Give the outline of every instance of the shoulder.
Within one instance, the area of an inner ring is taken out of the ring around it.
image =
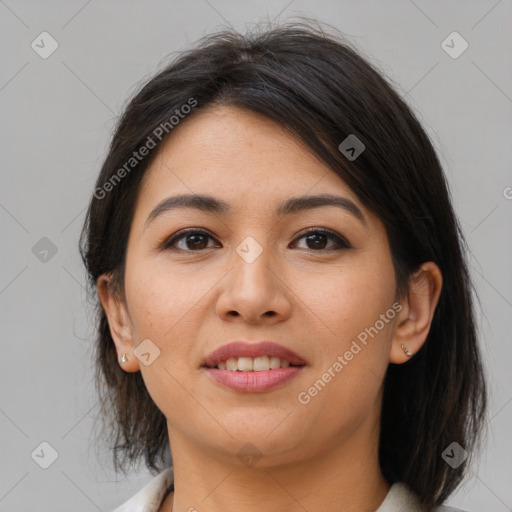
[[[386,497],[376,512],[399,512],[405,510],[409,512],[425,512],[425,508],[420,502],[415,493],[405,484],[397,482],[392,485]],[[443,505],[435,509],[435,512],[466,512],[459,509]]]
[[[159,508],[168,488],[173,482],[173,468],[169,467],[157,475],[151,480],[131,498],[111,512],[153,512]]]

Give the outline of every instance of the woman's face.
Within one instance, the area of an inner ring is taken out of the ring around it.
[[[382,381],[388,364],[393,334],[396,325],[395,276],[385,229],[381,221],[365,208],[344,182],[276,123],[254,113],[231,106],[198,112],[177,127],[148,170],[139,195],[129,237],[125,275],[126,309],[132,337],[132,350],[146,339],[140,369],[149,393],[167,419],[171,443],[189,443],[202,453],[224,460],[235,457],[243,446],[263,455],[260,464],[274,464],[309,458],[336,449],[359,451],[359,445],[377,437]],[[251,391],[229,387],[212,377],[213,373],[230,371],[204,368],[205,359],[220,346],[239,340],[252,344],[267,340],[294,351],[306,365],[290,371],[291,378],[265,389],[270,370],[251,376],[257,387]],[[192,194],[210,197],[226,205],[226,211],[184,206],[162,210],[151,217],[151,212],[166,198]],[[277,210],[289,200],[328,194],[342,199],[349,207],[331,205]],[[172,244],[168,241],[181,230],[192,229],[201,233],[185,234]],[[332,237],[317,230],[329,230],[336,236]]]

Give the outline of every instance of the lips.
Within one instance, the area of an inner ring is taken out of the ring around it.
[[[202,367],[215,368],[220,362],[224,362],[232,358],[246,357],[255,358],[263,356],[274,357],[278,357],[289,362],[292,366],[301,366],[306,365],[306,361],[290,349],[270,341],[265,341],[257,343],[249,343],[241,341],[235,341],[222,346],[210,354],[204,361]]]
[[[214,381],[221,385],[237,392],[250,393],[260,393],[270,391],[291,381],[305,370],[307,362],[290,349],[270,341],[265,341],[257,343],[249,343],[241,341],[235,341],[222,346],[209,355],[203,362],[201,369]],[[258,357],[267,363],[257,368],[251,369],[252,362],[256,362]],[[265,366],[269,367],[269,358],[272,363],[271,369],[265,370]]]

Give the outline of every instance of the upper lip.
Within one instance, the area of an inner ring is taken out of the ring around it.
[[[218,363],[226,361],[231,358],[246,357],[256,358],[261,356],[278,357],[288,361],[294,365],[304,365],[307,363],[291,349],[270,341],[264,341],[256,343],[250,343],[242,341],[234,341],[220,347],[210,354],[204,361],[202,366],[215,367]]]

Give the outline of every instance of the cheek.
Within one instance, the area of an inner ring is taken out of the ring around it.
[[[134,345],[145,339],[150,339],[159,349],[159,354],[150,365],[140,364],[140,371],[148,391],[156,405],[170,418],[177,410],[182,411],[190,408],[189,395],[183,392],[183,386],[192,391],[193,386],[190,380],[191,367],[185,364],[201,323],[194,314],[194,305],[200,304],[200,299],[205,293],[200,281],[166,269],[160,265],[138,264],[133,259],[131,268],[127,266],[126,292],[134,331]]]
[[[154,338],[162,343],[171,336],[173,331],[179,328],[183,319],[187,317],[204,294],[207,283],[188,274],[184,275],[157,265],[152,266],[147,264],[133,265],[127,274],[126,285],[126,292],[134,327],[139,336]]]
[[[343,349],[364,330],[374,325],[377,320],[391,308],[395,295],[395,277],[391,260],[384,254],[379,257],[372,257],[369,252],[367,257],[359,255],[352,258],[339,267],[331,270],[327,273],[305,274],[299,279],[295,279],[298,289],[298,294],[315,325],[315,331],[318,337],[318,347],[322,346],[325,353]],[[383,327],[378,323],[379,329],[385,332],[391,331],[389,322]]]
[[[310,379],[306,382],[299,400],[304,413],[314,425],[310,429],[329,430],[334,435],[340,428],[347,437],[371,414],[375,412],[379,399],[381,386],[389,361],[389,351],[396,313],[393,307],[395,292],[394,272],[392,266],[383,265],[384,257],[379,263],[377,259],[367,259],[322,279],[308,278],[303,284],[302,294],[308,307],[315,314],[309,315],[322,330],[310,329],[315,338],[315,360]],[[307,292],[307,285],[314,281],[323,286],[317,286],[313,294]]]

